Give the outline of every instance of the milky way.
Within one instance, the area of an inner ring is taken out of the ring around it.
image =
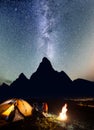
[[[0,3],[0,83],[5,82],[9,83],[17,78],[19,74],[23,72],[29,79],[31,74],[36,71],[39,64],[44,56],[48,58],[51,62],[55,70],[59,71],[63,70],[69,75],[71,79],[82,78],[88,79],[90,80],[94,80],[94,0],[21,0],[23,1],[16,0],[10,1],[12,0],[1,0]]]
[[[38,18],[37,16],[38,26],[38,34],[39,32],[38,39],[38,43],[37,47],[38,51],[40,50],[42,51],[42,55],[47,57],[51,59],[54,57],[55,49],[54,43],[55,44],[54,38],[56,38],[55,36],[56,30],[54,30],[56,22],[57,17],[55,17],[54,18],[53,13],[50,8],[49,5],[50,4],[49,1],[43,0],[39,1],[38,0],[35,4],[35,6],[37,9]],[[53,35],[54,33],[54,37],[53,39]]]

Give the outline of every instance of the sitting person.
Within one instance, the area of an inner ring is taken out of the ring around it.
[[[47,116],[48,110],[48,104],[46,102],[42,104],[42,111],[45,116]]]

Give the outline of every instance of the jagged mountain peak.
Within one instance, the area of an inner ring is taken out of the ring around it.
[[[49,62],[51,64],[47,57],[43,57],[42,62],[47,62],[45,63]]]
[[[17,84],[22,84],[22,83],[27,81],[28,80],[26,76],[25,77],[24,73],[21,73],[15,81],[13,81],[11,85],[15,85],[13,84],[17,85],[15,84],[19,85]]]
[[[60,72],[59,72],[62,79],[64,78],[65,79],[68,81],[72,82],[71,78],[63,71],[62,71]]]
[[[1,83],[3,84],[0,86],[4,87],[8,87],[9,85],[5,83]]]
[[[25,78],[26,78],[25,74],[23,73],[21,73],[18,78],[24,79]]]
[[[45,57],[41,60],[43,61],[40,63],[38,68],[37,71],[45,71],[43,72],[48,71],[54,70],[53,69],[53,68],[50,61]]]
[[[45,57],[41,60],[43,61],[39,64],[39,66],[36,71],[37,72],[35,72],[31,75],[30,80],[34,80],[39,79],[42,81],[43,79],[46,83],[47,82],[49,81],[54,83],[55,82],[64,82],[66,85],[66,83],[70,83],[72,81],[67,74],[63,71],[59,72],[53,69],[53,67],[50,61]]]

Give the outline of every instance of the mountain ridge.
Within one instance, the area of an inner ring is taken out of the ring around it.
[[[8,86],[5,84],[1,85],[0,88],[0,98],[1,100],[5,99],[18,97],[19,98],[28,98],[37,97],[41,97],[45,98],[45,97],[49,98],[54,97],[82,97],[89,96],[87,97],[94,96],[94,82],[92,82],[87,80],[81,79],[77,79],[72,81],[70,77],[63,71],[59,72],[55,70],[54,69],[50,61],[45,57],[44,57],[39,65],[39,66],[35,72],[31,75],[30,79],[29,79],[22,73],[18,76],[19,77]]]

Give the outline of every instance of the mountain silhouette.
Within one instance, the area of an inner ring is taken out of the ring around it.
[[[73,86],[75,87],[74,91],[75,91],[76,96],[79,96],[84,97],[82,96],[89,97],[87,96],[91,97],[94,97],[94,82],[83,79],[77,79],[73,81]]]
[[[46,71],[46,73],[54,70],[49,60],[45,57],[42,59],[42,61],[39,66],[37,70],[37,72],[40,72],[43,73],[41,72],[45,73]]]
[[[0,100],[4,100],[6,99],[15,97],[20,98],[30,98],[34,97],[43,98],[66,97],[83,97],[88,96],[86,97],[94,96],[94,82],[89,81],[82,79],[77,79],[73,81],[70,78],[64,71],[59,72],[55,70],[52,66],[51,62],[45,57],[44,57],[39,65],[39,66],[36,71],[31,76],[29,80],[22,72],[15,81],[10,84],[12,85],[9,86],[5,84],[2,84],[0,87]]]
[[[49,97],[54,96],[59,96],[59,93],[61,97],[62,93],[65,94],[63,93],[63,89],[64,89],[70,85],[72,81],[66,74],[66,73],[62,71],[60,72],[55,71],[52,66],[49,60],[45,57],[44,57],[37,70],[35,73],[33,73],[30,79],[30,83],[33,83],[33,86],[35,86],[35,91],[37,90],[36,94],[37,93],[40,96],[45,96]],[[41,91],[40,93],[38,92]]]
[[[11,97],[20,97],[18,98],[23,97],[25,96],[23,95],[29,96],[25,94],[29,93],[26,91],[29,89],[27,89],[29,85],[29,81],[26,76],[22,73],[21,73],[17,79],[10,85]]]
[[[22,73],[21,73],[17,79],[10,85],[14,87],[16,86],[16,87],[20,85],[20,86],[24,86],[27,85],[28,80],[26,76]]]

